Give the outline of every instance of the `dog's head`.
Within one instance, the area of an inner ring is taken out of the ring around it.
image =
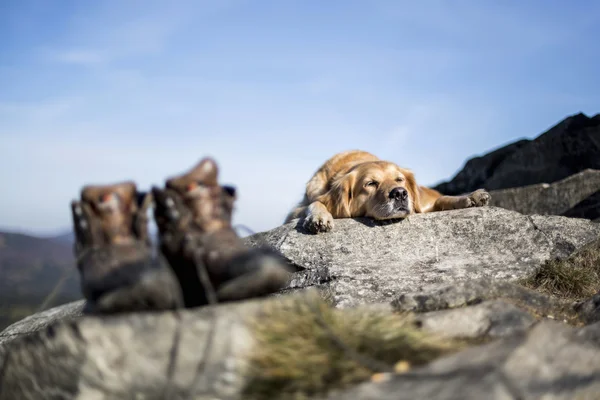
[[[375,161],[358,164],[342,175],[335,178],[329,191],[318,200],[323,202],[336,218],[351,217],[370,217],[380,220],[406,217],[410,214],[421,212],[419,204],[419,190],[412,171],[401,168],[393,163],[385,161]]]

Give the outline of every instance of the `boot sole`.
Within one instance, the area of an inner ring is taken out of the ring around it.
[[[88,301],[84,313],[91,314],[110,314],[127,312],[172,310],[183,307],[183,301],[178,282],[170,270],[161,268],[157,269],[147,270],[141,273],[135,282],[127,286],[117,288],[100,296],[93,301]]]

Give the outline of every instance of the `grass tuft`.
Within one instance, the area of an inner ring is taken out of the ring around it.
[[[564,260],[548,260],[534,275],[518,282],[522,285],[528,288],[564,299],[576,301],[588,298],[592,296],[600,291],[600,238],[586,245]]]
[[[246,399],[302,399],[325,394],[331,390],[343,388],[367,380],[379,372],[392,372],[399,361],[404,365],[421,365],[441,356],[463,348],[465,343],[436,337],[421,331],[413,325],[409,316],[358,308],[341,310],[332,307],[316,296],[282,299],[278,302],[267,304],[262,316],[250,324],[257,341],[254,352],[249,358],[248,382],[244,395]]]

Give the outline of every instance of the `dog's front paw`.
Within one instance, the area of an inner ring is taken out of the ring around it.
[[[483,189],[479,189],[468,195],[468,199],[469,203],[468,207],[479,207],[488,205],[491,199],[491,195]]]
[[[327,232],[332,230],[334,224],[332,215],[329,213],[318,213],[314,214],[310,213],[312,214],[307,215],[303,222],[303,228],[308,231],[312,233]]]

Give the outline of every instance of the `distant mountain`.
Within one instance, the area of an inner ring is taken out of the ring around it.
[[[74,233],[70,230],[63,233],[53,236],[47,238],[51,240],[59,243],[72,245],[75,241],[75,237]],[[244,237],[256,233],[244,225],[239,224],[234,227],[239,236]],[[151,239],[154,244],[157,244],[159,240],[158,236],[158,232],[155,226],[151,224],[149,228]]]
[[[52,300],[47,303],[45,308],[81,298],[78,275],[72,250],[72,244],[66,241],[37,237],[19,233],[0,232],[0,328],[35,311],[44,304],[50,294],[53,293]]]
[[[72,245],[73,244],[75,240],[75,236],[73,232],[71,231],[67,231],[67,232],[51,237],[47,238],[49,239],[60,243]]]

